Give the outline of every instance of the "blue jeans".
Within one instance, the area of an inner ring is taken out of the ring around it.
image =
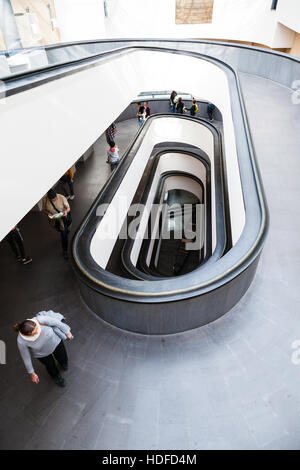
[[[176,104],[174,102],[171,106],[170,104],[170,111],[171,113],[175,113],[176,108]]]
[[[110,163],[111,169],[111,171],[115,171],[113,170],[118,166],[119,162],[118,160],[118,162],[114,162]]]
[[[138,125],[141,127],[142,126],[144,122],[143,118],[138,118]]]

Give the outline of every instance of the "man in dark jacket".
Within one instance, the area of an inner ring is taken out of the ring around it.
[[[213,113],[215,109],[215,105],[211,103],[208,103],[207,109],[207,113],[210,121],[213,121]]]
[[[184,110],[184,102],[182,101],[182,97],[180,97],[179,96],[178,101],[176,105],[176,113],[178,113],[183,114]]]
[[[192,104],[192,106],[186,110],[190,111],[190,115],[193,116],[195,116],[196,115],[198,111],[198,107],[195,99],[193,99]]]

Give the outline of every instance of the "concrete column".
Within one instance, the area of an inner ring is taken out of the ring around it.
[[[10,50],[13,49],[21,49],[22,45],[14,15],[10,0],[0,0],[0,26],[6,46],[6,49]]]

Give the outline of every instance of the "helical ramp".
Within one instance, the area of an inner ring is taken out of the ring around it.
[[[147,120],[124,155],[120,164],[99,194],[74,237],[73,246],[73,264],[79,279],[82,296],[87,305],[104,320],[123,329],[146,334],[166,334],[189,330],[214,321],[232,308],[246,292],[253,278],[268,228],[268,214],[261,180],[253,148],[237,74],[233,67],[220,60],[192,52],[163,49],[151,46],[147,52],[178,55],[202,61],[211,73],[215,70],[228,84],[227,111],[223,115],[223,129],[221,133],[208,120],[169,114],[156,114]],[[181,231],[183,216],[192,233],[178,232],[178,223]],[[135,46],[140,50],[146,46]],[[178,207],[172,208],[171,201]],[[184,213],[185,205],[190,208]]]

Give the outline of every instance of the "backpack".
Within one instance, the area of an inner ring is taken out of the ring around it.
[[[199,105],[195,104],[195,114],[199,113],[198,112],[198,106]]]

